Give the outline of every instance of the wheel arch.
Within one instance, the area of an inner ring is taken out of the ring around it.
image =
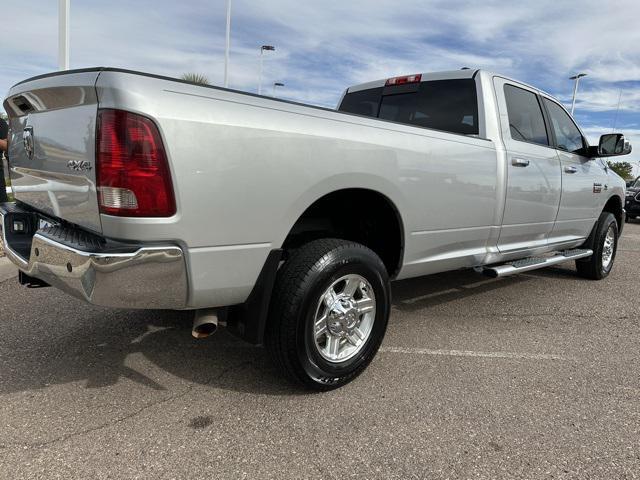
[[[355,192],[367,195],[373,195],[387,206],[387,212],[393,212],[393,216],[389,215],[395,223],[396,243],[397,248],[395,258],[388,257],[385,264],[390,277],[397,275],[403,264],[405,245],[405,224],[401,214],[405,207],[404,196],[394,184],[385,178],[368,173],[352,173],[332,176],[304,191],[301,195],[289,202],[290,208],[285,211],[282,220],[284,227],[279,227],[280,235],[272,241],[272,249],[246,302],[226,309],[229,331],[252,344],[263,344],[266,321],[270,306],[271,296],[277,273],[286,255],[285,249],[292,246],[292,234],[308,212],[312,211],[313,207],[342,192]],[[311,234],[308,240],[315,239]],[[342,238],[346,240],[355,240],[352,238]]]
[[[618,233],[621,234],[624,224],[624,211],[622,205],[622,201],[618,195],[614,194],[607,201],[602,209],[601,213],[607,212],[612,214],[615,218],[618,226]],[[592,229],[583,246],[585,248],[594,249],[595,238],[599,223],[599,216]]]
[[[377,188],[363,187],[345,187],[332,190],[315,197],[313,201],[307,202],[305,207],[297,214],[281,244],[282,249],[293,248],[302,243],[326,236],[355,241],[369,247],[380,256],[387,268],[390,277],[397,276],[402,266],[405,247],[405,226],[399,205],[386,193]],[[339,206],[356,206],[365,205],[364,212],[350,215],[348,209],[340,209]]]
[[[608,199],[603,208],[602,212],[608,212],[612,213],[615,217],[617,221],[619,231],[622,231],[624,224],[624,216],[623,201],[619,196],[614,194]]]

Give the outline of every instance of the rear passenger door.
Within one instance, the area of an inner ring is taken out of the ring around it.
[[[525,86],[497,77],[494,80],[500,117],[501,132],[506,151],[506,190],[504,212],[498,247],[501,252],[510,252],[545,246],[548,242],[548,236],[552,232],[558,211],[561,195],[561,184],[560,163],[555,149],[552,144],[550,132],[545,120],[541,100],[536,91]]]
[[[555,243],[570,241],[587,237],[596,221],[605,202],[607,174],[600,161],[591,159],[586,156],[588,144],[577,126],[563,107],[550,98],[544,97],[543,102],[547,112],[554,142],[561,163],[562,185],[562,195],[557,220],[549,241]]]

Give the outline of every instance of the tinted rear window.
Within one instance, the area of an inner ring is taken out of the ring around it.
[[[339,108],[340,111],[373,117],[377,117],[379,108],[380,100],[382,95],[383,87],[364,90],[346,94]]]
[[[475,135],[479,134],[478,121],[478,110],[476,86],[474,79],[454,79],[450,80],[426,81],[421,83],[414,91],[406,92],[406,88],[389,87],[364,90],[347,94],[338,110],[417,126],[455,133]]]

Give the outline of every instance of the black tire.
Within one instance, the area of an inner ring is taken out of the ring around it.
[[[576,261],[576,266],[578,274],[582,277],[594,280],[600,280],[606,278],[610,273],[614,263],[617,250],[618,238],[618,225],[615,216],[611,213],[607,212],[603,212],[600,216],[595,228],[592,248],[594,252],[592,256],[586,259],[581,259]],[[603,265],[603,251],[607,234],[610,228],[612,228],[614,237],[612,257],[608,265]]]
[[[321,239],[310,242],[291,252],[289,257],[280,270],[274,288],[265,338],[265,343],[272,360],[288,378],[312,390],[325,391],[340,387],[354,379],[367,367],[377,352],[385,334],[390,310],[390,286],[387,271],[381,259],[370,249],[358,243],[336,239]],[[370,333],[355,356],[342,362],[329,362],[317,350],[313,329],[318,303],[330,286],[345,275],[359,275],[369,283],[375,295],[375,313]]]

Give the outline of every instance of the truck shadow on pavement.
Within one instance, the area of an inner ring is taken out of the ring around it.
[[[509,287],[530,280],[523,276],[514,276],[497,279],[489,278],[472,270],[463,270],[398,281],[392,284],[393,307],[399,311],[414,312],[421,310],[427,311],[436,306],[478,295],[482,295],[495,290]]]
[[[2,355],[1,394],[41,389],[54,385],[75,382],[88,389],[101,389],[128,380],[154,391],[172,390],[193,384],[250,392],[291,395],[296,389],[279,376],[269,363],[265,349],[251,346],[222,331],[205,340],[196,340],[191,337],[191,316],[188,312],[107,310],[92,307],[49,290],[52,294],[38,302],[38,323],[29,318],[29,329],[12,322],[14,332],[9,337],[0,333],[0,351]]]
[[[176,385],[193,384],[243,392],[273,395],[307,394],[285,380],[270,363],[265,349],[251,346],[222,331],[205,340],[195,340],[190,335],[192,315],[187,312],[112,310],[93,307],[71,298],[54,289],[28,290],[17,286],[14,280],[0,283],[0,295],[4,312],[12,312],[13,318],[0,323],[0,353],[1,369],[0,394],[37,390],[53,385],[80,382],[85,388],[96,389],[112,386],[127,379],[154,391],[173,390]],[[396,282],[393,286],[393,309],[410,312],[422,311],[425,315],[436,306],[532,280],[530,276],[517,276],[496,280],[488,279],[472,271],[458,271]],[[543,275],[576,275],[572,271],[554,270]]]

